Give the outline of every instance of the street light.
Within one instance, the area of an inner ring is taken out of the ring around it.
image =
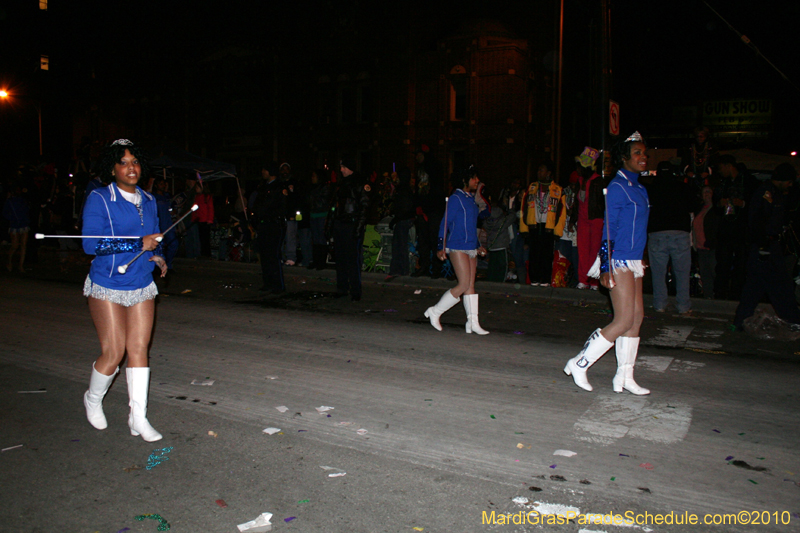
[[[43,154],[42,129],[41,106],[39,103],[34,101],[35,106],[36,105],[38,116],[39,145],[39,156],[41,157]],[[5,90],[0,90],[0,98],[4,99],[8,99],[11,95]]]

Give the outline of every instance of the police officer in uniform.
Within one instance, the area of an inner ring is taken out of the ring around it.
[[[766,295],[780,318],[794,324],[800,324],[800,312],[794,294],[794,285],[787,269],[780,237],[785,232],[788,192],[798,175],[794,167],[787,163],[783,163],[774,170],[770,180],[761,185],[756,191],[750,203],[748,234],[750,247],[747,264],[747,275],[740,302],[737,308],[733,325],[742,330],[744,320],[752,316],[762,297]]]
[[[289,192],[278,178],[277,167],[274,163],[266,163],[262,168],[262,181],[257,190],[253,207],[257,228],[257,244],[262,270],[263,285],[259,291],[277,294],[285,292],[285,283],[282,270],[282,247],[286,230],[287,199]]]
[[[343,158],[340,165],[341,179],[333,187],[331,211],[328,217],[332,224],[337,280],[337,291],[339,296],[345,296],[349,293],[353,301],[359,301],[362,295],[361,274],[364,232],[366,227],[367,212],[369,207],[371,188],[354,169],[355,165],[353,161]]]

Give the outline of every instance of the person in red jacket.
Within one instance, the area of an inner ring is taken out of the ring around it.
[[[213,197],[210,193],[206,193],[202,180],[199,180],[196,185],[196,190],[195,203],[199,207],[192,215],[192,221],[198,225],[201,249],[201,256],[206,257],[211,257],[211,227],[214,221],[214,208]]]

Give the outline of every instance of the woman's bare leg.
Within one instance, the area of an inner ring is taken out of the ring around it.
[[[95,363],[95,369],[100,373],[108,376],[114,373],[124,357],[126,342],[126,312],[124,306],[107,301],[89,297],[88,302],[89,308],[101,346],[101,355]]]
[[[450,289],[451,296],[458,298],[465,294],[474,294],[474,270],[470,267],[471,259],[466,253],[452,251],[449,255],[452,264],[457,278],[458,283],[456,287]],[[471,290],[473,292],[467,292]]]
[[[154,319],[155,300],[151,299],[132,306],[125,309],[126,315],[126,339],[125,343],[128,355],[128,368],[149,367],[148,356],[148,352],[152,331]]]
[[[625,334],[633,328],[635,316],[636,283],[633,272],[629,271],[616,271],[614,275],[615,287],[610,291],[614,316],[612,322],[601,331],[602,336],[609,342],[614,342],[616,338]],[[641,280],[638,280],[639,291],[641,291]]]
[[[633,323],[630,329],[622,335],[626,337],[639,337],[640,329],[644,317],[643,302],[643,278],[635,278],[634,281],[635,288],[634,301]]]

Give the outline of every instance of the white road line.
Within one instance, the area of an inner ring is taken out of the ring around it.
[[[692,407],[682,402],[672,401],[668,403],[652,402],[645,398],[627,395],[599,395],[588,409],[574,425],[575,437],[581,440],[604,445],[612,444],[616,440],[625,436],[666,444],[678,442],[685,438],[691,423]]]

